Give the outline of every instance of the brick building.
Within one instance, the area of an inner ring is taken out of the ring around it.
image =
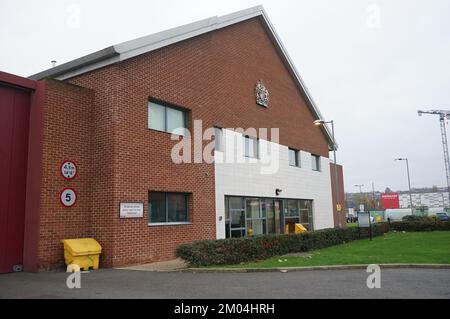
[[[102,244],[101,266],[112,267],[172,259],[177,244],[197,240],[292,232],[296,223],[302,223],[311,230],[335,227],[329,154],[334,145],[327,126],[314,126],[313,121],[322,118],[262,7],[256,7],[225,16],[212,18],[110,47],[24,79],[1,72],[2,89],[26,93],[30,110],[28,117],[21,117],[25,124],[29,123],[28,147],[26,163],[22,166],[27,173],[20,189],[24,197],[23,220],[17,223],[23,234],[23,240],[10,264],[24,264],[26,270],[48,269],[63,266],[61,239],[93,237]],[[64,161],[76,166],[76,177],[62,178],[60,169]],[[214,136],[196,138],[195,130],[201,123],[202,129],[212,128]],[[197,156],[207,149],[216,161],[211,162]],[[183,138],[190,143],[181,153],[174,152]],[[184,155],[182,164],[174,160],[174,155]],[[4,161],[3,168],[13,163]],[[272,163],[275,170],[267,172]],[[341,201],[344,193],[341,182]]]

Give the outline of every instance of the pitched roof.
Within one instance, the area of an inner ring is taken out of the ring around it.
[[[148,52],[216,30],[256,17],[260,17],[282,59],[295,81],[308,106],[316,119],[323,119],[319,110],[314,102],[297,70],[287,52],[262,6],[257,6],[220,17],[213,17],[189,24],[164,31],[108,47],[104,49],[49,69],[31,76],[29,78],[35,80],[39,80],[47,77],[51,77],[63,80],[115,63],[129,59]],[[328,126],[322,126],[324,133],[328,140],[331,149],[333,149],[333,139]],[[337,149],[337,142],[335,146]]]

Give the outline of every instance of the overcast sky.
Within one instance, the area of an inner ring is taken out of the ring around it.
[[[355,184],[365,184],[364,190],[370,190],[372,180],[377,190],[383,190],[387,187],[396,190],[407,190],[406,167],[404,162],[393,162],[396,157],[409,157],[412,187],[434,186],[446,186],[446,182],[439,123],[437,116],[417,117],[417,110],[435,108],[450,109],[450,0],[419,1],[407,0],[308,0],[296,1],[270,0],[184,1],[180,0],[118,1],[82,0],[56,1],[0,1],[0,70],[24,76],[28,76],[48,68],[53,58],[60,64],[114,44],[213,16],[226,14],[260,4],[263,5],[320,110],[326,119],[335,121],[337,140],[339,144],[338,161],[344,165],[346,192],[356,192]]]

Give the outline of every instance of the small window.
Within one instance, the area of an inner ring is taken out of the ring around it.
[[[223,130],[220,128],[216,128],[218,127],[214,128],[214,132],[215,136],[214,135],[215,145],[215,150],[218,151],[223,151]]]
[[[179,109],[173,108],[166,106],[153,102],[148,102],[148,128],[153,129],[159,131],[170,133],[183,136],[186,135],[187,123],[187,112]]]
[[[298,150],[290,149],[289,150],[289,165],[295,167],[300,167],[299,152]]]
[[[320,156],[315,155],[311,155],[312,161],[312,170],[315,171],[319,171],[321,170],[320,163]]]
[[[245,157],[254,158],[259,158],[258,151],[259,153],[259,141],[258,139],[247,136],[245,136],[244,139],[244,155]]]
[[[153,192],[149,192],[149,224],[159,224],[182,223],[189,223],[188,204],[189,194],[179,193],[171,193]]]

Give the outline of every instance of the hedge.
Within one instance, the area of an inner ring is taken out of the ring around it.
[[[326,229],[304,234],[276,235],[268,235],[230,239],[220,240],[209,240],[180,245],[176,250],[176,256],[183,259],[192,266],[202,266],[232,264],[236,264],[261,260],[276,256],[292,253],[300,253],[342,244],[355,240],[369,237],[369,231],[357,228],[346,228],[344,229]],[[372,233],[374,237],[379,236],[390,231],[412,231],[416,232],[429,231],[450,231],[450,222],[430,221],[410,221],[406,222],[378,223],[373,225]]]
[[[427,220],[423,221],[414,221],[390,222],[390,229],[394,231],[410,231],[416,232],[439,231],[450,231],[450,222],[439,221],[433,220]]]
[[[176,250],[176,256],[183,259],[192,266],[202,266],[232,264],[236,264],[260,260],[279,255],[294,253],[305,252],[337,245],[369,236],[369,231],[361,231],[357,228],[346,228],[344,229],[329,229],[316,231],[304,234],[276,235],[268,235],[220,240],[206,240],[178,246]],[[389,231],[389,224],[385,223],[373,224],[373,236],[379,236]]]

